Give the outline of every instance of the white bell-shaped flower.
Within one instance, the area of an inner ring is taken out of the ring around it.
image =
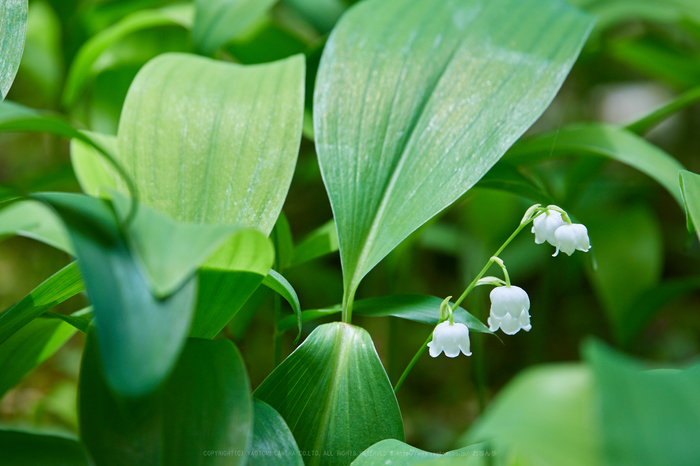
[[[553,255],[554,256],[558,255],[560,250],[570,256],[576,250],[587,252],[591,247],[586,227],[580,223],[560,226],[555,232],[555,241],[554,245],[557,249]]]
[[[488,321],[490,331],[495,332],[500,328],[503,332],[509,335],[513,335],[522,329],[528,332],[531,328],[529,311],[530,303],[527,293],[521,288],[516,286],[506,286],[504,287],[497,287],[492,290],[490,294],[491,304],[490,314]]]
[[[531,232],[535,234],[535,240],[536,244],[541,244],[546,241],[555,247],[555,231],[560,227],[567,224],[562,217],[561,213],[555,210],[548,210],[534,218]]]
[[[450,324],[448,320],[437,325],[433,333],[433,337],[432,341],[428,343],[430,357],[436,358],[444,351],[445,355],[451,358],[457,357],[461,352],[467,356],[471,356],[470,346],[469,331],[466,325],[459,323]]]

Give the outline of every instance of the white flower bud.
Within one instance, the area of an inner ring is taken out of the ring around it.
[[[451,326],[448,320],[437,325],[433,333],[433,337],[432,341],[428,343],[430,357],[436,358],[444,351],[445,355],[451,358],[457,357],[461,352],[467,356],[471,356],[469,333],[467,326],[461,323],[455,323]]]
[[[573,224],[569,225],[564,225],[556,229],[554,237],[555,237],[555,241],[554,245],[557,249],[553,255],[554,256],[558,255],[560,250],[570,256],[576,250],[586,252],[591,248],[586,227],[581,224]]]
[[[567,224],[562,218],[562,214],[560,212],[552,210],[548,210],[544,213],[539,215],[533,221],[532,233],[535,233],[535,242],[540,245],[546,241],[555,247],[555,231],[560,227]]]
[[[522,329],[528,332],[531,328],[529,311],[530,303],[527,293],[521,288],[516,286],[494,288],[490,293],[491,303],[490,315],[488,319],[489,328],[493,333],[500,328],[503,332],[509,335],[513,335]]]

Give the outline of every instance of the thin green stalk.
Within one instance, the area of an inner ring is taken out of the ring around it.
[[[421,345],[419,349],[410,362],[399,379],[394,388],[394,392],[397,393],[400,388],[410,372],[420,357],[424,352],[432,338],[432,330],[431,332],[426,340],[423,345]]]
[[[642,135],[654,126],[675,113],[700,101],[700,85],[685,92],[672,101],[637,121],[627,126],[626,129],[636,134]]]
[[[344,293],[342,307],[342,312],[341,316],[342,322],[347,324],[351,324],[352,314],[352,309],[354,301],[355,289],[349,293],[347,291]]]

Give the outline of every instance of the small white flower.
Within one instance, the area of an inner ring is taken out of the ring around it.
[[[555,234],[555,241],[554,245],[557,249],[553,255],[554,256],[558,255],[560,250],[570,256],[576,250],[587,252],[591,247],[586,228],[583,224],[571,224],[569,225],[564,225],[556,229]]]
[[[546,241],[556,247],[555,240],[555,231],[560,227],[567,224],[565,223],[560,212],[553,210],[548,210],[534,218],[531,232],[535,234],[535,240],[536,244],[541,244]]]
[[[451,358],[457,357],[461,352],[467,356],[471,356],[469,333],[467,326],[461,323],[455,323],[451,326],[448,320],[437,325],[433,333],[433,337],[432,341],[428,343],[430,357],[436,358],[444,351],[445,355]]]
[[[521,288],[516,286],[494,288],[490,293],[491,303],[490,315],[488,321],[490,331],[495,332],[500,328],[503,332],[509,335],[513,335],[522,329],[528,332],[531,328],[529,311],[530,303],[527,293]]]

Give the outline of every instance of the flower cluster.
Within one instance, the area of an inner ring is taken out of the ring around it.
[[[495,263],[501,267],[505,280],[494,277],[480,278],[465,291],[465,295],[476,285],[495,285],[490,294],[491,306],[488,321],[490,331],[494,332],[500,329],[506,334],[513,335],[522,330],[529,331],[531,327],[529,310],[530,306],[529,296],[522,288],[512,285],[505,265],[499,257],[492,257],[488,265]],[[551,205],[545,208],[538,205],[530,207],[525,215],[519,229],[532,220],[533,224],[532,231],[535,235],[536,244],[547,242],[556,248],[554,257],[561,251],[570,256],[577,250],[587,252],[591,247],[586,226],[572,223],[567,213],[559,207]],[[432,339],[428,344],[430,356],[437,357],[444,351],[446,356],[453,358],[460,354],[471,355],[469,333],[468,327],[462,323],[454,323],[453,309],[447,297],[440,308],[440,322],[435,328]]]

